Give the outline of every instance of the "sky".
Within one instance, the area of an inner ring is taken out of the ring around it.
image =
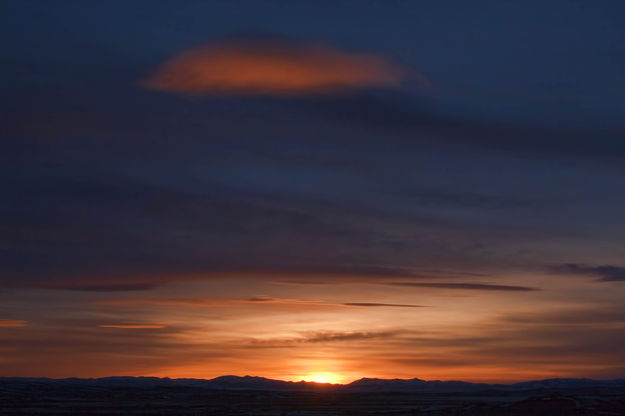
[[[625,378],[625,50],[624,4],[619,1],[236,1],[3,1],[0,133],[0,376],[98,377],[119,375],[210,378],[227,374],[345,383],[363,377],[507,382],[555,377]]]

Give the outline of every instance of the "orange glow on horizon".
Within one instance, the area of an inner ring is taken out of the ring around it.
[[[210,379],[224,375],[255,376],[284,381],[347,384],[364,377],[386,379],[459,380],[474,382],[504,383],[562,377],[608,378],[618,374],[609,366],[619,359],[621,351],[616,349],[590,356],[578,353],[577,344],[586,342],[580,331],[598,331],[594,320],[584,321],[595,312],[607,314],[603,307],[591,309],[586,305],[552,304],[550,294],[541,292],[471,292],[471,296],[438,288],[426,288],[416,293],[403,287],[372,285],[368,279],[362,283],[351,283],[350,290],[337,290],[337,285],[279,285],[268,281],[230,277],[179,282],[162,289],[154,289],[139,297],[133,292],[94,292],[87,295],[72,290],[58,295],[85,315],[77,317],[64,310],[51,309],[51,317],[33,319],[26,309],[0,318],[0,330],[10,341],[3,345],[2,375],[16,376],[85,377],[105,377],[119,375]],[[602,334],[611,336],[621,329],[621,320],[601,325]],[[611,296],[616,306],[620,294],[601,286],[594,295],[603,298]],[[48,340],[70,339],[63,350],[47,349]],[[35,342],[55,356],[54,360],[36,350],[25,348]],[[426,308],[399,308],[394,305],[430,305]],[[534,309],[528,310],[528,296],[532,299]],[[91,361],[94,350],[102,357]],[[621,319],[615,306],[614,317]],[[349,307],[344,304],[370,305]],[[559,332],[550,331],[557,325]]]
[[[299,378],[300,381],[312,382],[326,384],[342,384],[346,383],[345,377],[339,374],[334,373],[330,372],[313,372]]]

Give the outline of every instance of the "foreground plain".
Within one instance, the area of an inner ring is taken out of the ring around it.
[[[140,382],[102,382],[74,379],[61,382],[43,379],[6,379],[0,379],[0,415],[68,415],[72,414],[143,415],[304,415],[312,416],[329,415],[503,415],[511,416],[574,415],[625,415],[625,387],[603,386],[566,388],[562,387],[522,390],[492,390],[452,392],[435,392],[349,391],[341,386],[317,385],[313,383],[295,384],[296,388],[285,390],[223,389],[204,386],[200,381],[196,387],[190,383]]]

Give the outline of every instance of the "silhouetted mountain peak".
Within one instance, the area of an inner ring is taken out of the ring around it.
[[[256,390],[277,391],[332,390],[348,392],[460,392],[490,390],[504,390],[511,391],[553,389],[569,389],[625,387],[625,379],[605,380],[596,380],[584,378],[556,378],[507,384],[495,384],[475,383],[460,381],[423,380],[418,378],[408,379],[396,379],[362,378],[351,383],[343,385],[318,383],[303,381],[298,382],[277,380],[256,376],[245,376],[225,375],[210,380],[202,379],[182,378],[178,379],[151,377],[137,377],[123,376],[85,379],[75,378],[58,379],[40,378],[6,378],[0,377],[0,386],[52,383],[69,386],[118,387],[149,388],[160,386],[178,386],[204,388],[219,390]]]

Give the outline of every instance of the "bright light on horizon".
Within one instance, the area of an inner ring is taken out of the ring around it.
[[[335,373],[327,372],[313,372],[315,373],[310,373],[300,378],[300,380],[310,382],[321,383],[342,384],[345,382],[345,378],[341,375]]]

